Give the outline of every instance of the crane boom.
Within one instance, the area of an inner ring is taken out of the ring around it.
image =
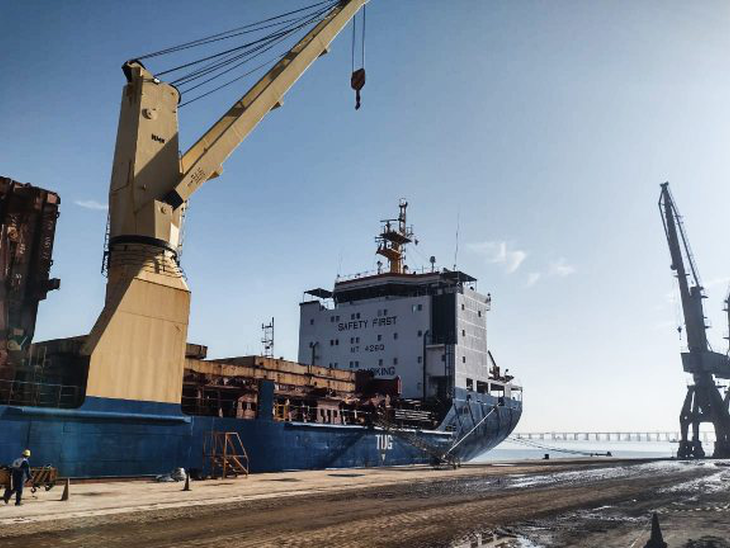
[[[663,222],[672,261],[671,268],[675,271],[678,282],[686,332],[689,348],[699,352],[709,350],[708,346],[704,313],[702,304],[703,292],[698,273],[680,217],[667,183],[663,183],[659,203]],[[690,275],[693,283],[690,287]]]

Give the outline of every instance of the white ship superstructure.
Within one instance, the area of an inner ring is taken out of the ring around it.
[[[315,289],[307,292],[308,298],[300,305],[299,363],[353,370],[369,370],[378,378],[401,378],[403,398],[449,398],[456,388],[482,393],[510,397],[511,379],[501,376],[488,350],[486,317],[490,308],[491,296],[477,292],[476,279],[461,271],[445,269],[419,273],[409,271],[405,265],[404,246],[412,240],[412,230],[406,224],[406,202],[401,202],[399,219],[386,220],[378,239],[378,253],[388,259],[389,269],[374,274],[337,280],[333,290]]]

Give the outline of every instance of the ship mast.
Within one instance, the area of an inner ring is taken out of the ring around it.
[[[387,258],[389,265],[389,273],[394,274],[404,274],[407,270],[405,263],[405,245],[412,242],[413,232],[412,226],[407,226],[406,219],[408,202],[402,198],[399,202],[399,214],[397,218],[381,220],[383,224],[381,232],[376,238],[378,245],[376,253]]]

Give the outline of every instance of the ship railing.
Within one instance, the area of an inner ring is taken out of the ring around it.
[[[274,418],[281,421],[344,425],[371,426],[377,422],[378,412],[372,409],[344,409],[326,406],[300,405],[280,402],[275,404],[274,411]],[[436,421],[434,415],[428,411],[399,409],[390,409],[386,411],[389,421],[400,428],[432,428],[436,426]]]
[[[0,380],[0,404],[40,407],[71,408],[76,407],[81,403],[79,398],[81,391],[80,386],[59,384],[13,380]]]
[[[309,405],[305,404],[301,405],[286,403],[276,403],[274,407],[274,418],[281,421],[343,425],[360,425],[360,426],[372,424],[372,413],[367,410],[342,409],[324,406]]]
[[[349,274],[338,274],[336,278],[336,282],[349,281],[388,273],[388,271],[383,269],[378,270],[370,270]],[[439,268],[434,268],[422,266],[423,267],[410,269],[406,272],[413,275],[420,274],[437,273],[441,271]]]

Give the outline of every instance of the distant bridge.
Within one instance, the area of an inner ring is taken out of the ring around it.
[[[676,443],[680,438],[680,432],[646,432],[642,431],[626,432],[546,432],[512,433],[511,438],[519,440],[550,441],[604,441],[627,442],[669,442]],[[700,432],[701,442],[715,443],[715,432]]]

